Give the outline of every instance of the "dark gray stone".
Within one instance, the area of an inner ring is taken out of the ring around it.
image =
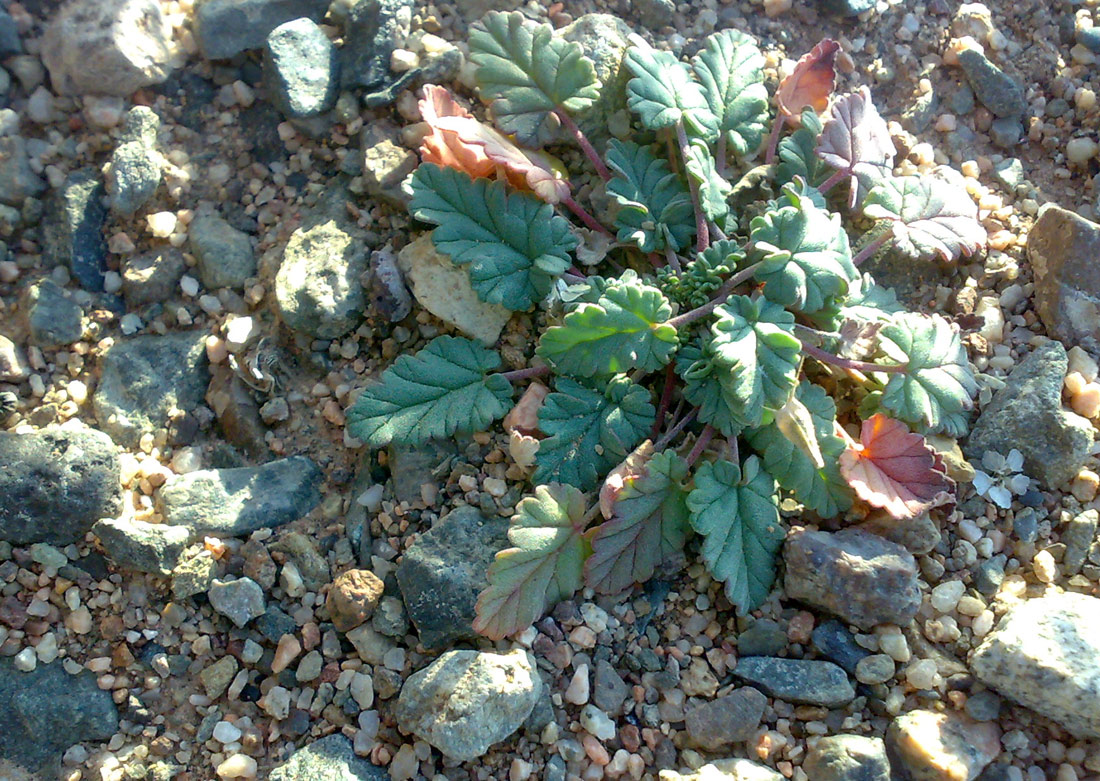
[[[316,116],[334,107],[338,91],[338,61],[335,47],[319,26],[309,18],[300,18],[281,24],[268,35],[264,56],[265,83],[272,89],[274,102],[288,117],[301,118]]]
[[[975,575],[974,585],[982,595],[989,596],[995,595],[999,591],[1005,576],[1004,568],[1007,560],[1005,554],[998,554],[980,564]]]
[[[167,523],[184,526],[191,531],[193,539],[206,535],[225,537],[244,536],[261,528],[278,527],[302,518],[318,504],[323,473],[307,456],[295,456],[270,462],[261,466],[197,471],[172,478],[159,492],[159,505]]]
[[[325,15],[330,0],[208,0],[198,7],[196,19],[196,35],[202,55],[209,60],[228,59],[243,51],[262,48],[270,32],[284,22],[304,17],[319,23]]]
[[[892,781],[891,769],[883,740],[855,735],[834,735],[820,738],[809,750],[802,767],[812,781]]]
[[[265,435],[267,430],[259,413],[260,408],[254,393],[229,365],[219,365],[213,369],[213,375],[205,397],[208,405],[214,412],[218,420],[219,427],[228,442],[261,461],[267,450]]]
[[[1018,187],[1024,183],[1026,179],[1021,161],[1017,158],[1007,158],[994,165],[993,176],[999,183],[1011,193]]]
[[[1093,53],[1100,53],[1100,28],[1096,27],[1081,27],[1076,29],[1075,34],[1076,42],[1080,44]]]
[[[154,524],[127,518],[106,518],[98,521],[92,529],[106,553],[115,563],[126,569],[166,576],[172,573],[189,541],[190,535],[186,528],[164,524]]]
[[[966,456],[977,464],[988,449],[1004,455],[1017,448],[1024,455],[1024,472],[1049,488],[1058,487],[1076,476],[1089,454],[1093,440],[1093,427],[1088,420],[1062,408],[1061,391],[1068,363],[1065,349],[1061,343],[1052,340],[1038,347],[1012,370],[1005,384],[985,407],[976,421],[964,449]]]
[[[624,682],[616,670],[607,660],[600,659],[595,662],[594,675],[594,684],[592,694],[592,702],[603,711],[613,718],[619,716],[622,712],[624,702],[631,692],[631,688]]]
[[[47,201],[43,221],[43,254],[49,265],[67,265],[73,277],[88,291],[101,292],[106,271],[107,245],[103,233],[108,211],[103,203],[105,188],[96,169],[84,168],[71,173],[64,183]]]
[[[1014,79],[994,64],[981,52],[976,49],[970,48],[958,53],[959,64],[967,78],[978,100],[996,116],[1001,118],[1018,117],[1023,114],[1027,107],[1023,87]]]
[[[633,7],[641,24],[652,31],[657,31],[673,23],[677,5],[671,0],[633,0]]]
[[[1017,512],[1013,521],[1013,532],[1020,541],[1026,543],[1032,543],[1037,539],[1038,533],[1038,517],[1035,511],[1032,507],[1027,507]]]
[[[455,509],[439,520],[406,551],[396,573],[408,614],[418,631],[421,644],[430,649],[443,647],[458,640],[477,637],[472,628],[477,596],[487,586],[486,573],[497,552],[507,546],[507,520],[499,517],[487,518],[475,508],[466,506]]]
[[[129,307],[140,307],[155,303],[164,303],[177,294],[179,282],[187,268],[183,253],[177,248],[166,245],[130,257],[126,260],[122,270],[122,293]]]
[[[788,645],[788,640],[785,632],[773,621],[766,619],[759,619],[745,630],[737,635],[737,651],[739,656],[775,656],[782,652]]]
[[[839,665],[849,673],[853,675],[860,661],[870,655],[870,652],[858,645],[855,641],[850,631],[838,621],[831,619],[820,624],[813,630],[811,643],[816,650],[827,659]]]
[[[685,714],[685,726],[691,743],[704,750],[717,752],[739,742],[751,739],[758,730],[768,699],[754,687],[744,687],[729,694],[691,708]]]
[[[389,781],[390,776],[387,770],[355,755],[351,741],[341,734],[333,734],[309,744],[293,753],[286,763],[274,769],[269,777],[271,781],[356,781]]]
[[[255,619],[254,626],[269,642],[276,644],[283,635],[296,633],[298,628],[293,618],[288,615],[278,607],[274,605],[269,605],[264,614]]]
[[[1078,574],[1086,560],[1090,548],[1096,539],[1097,526],[1100,519],[1100,513],[1094,509],[1089,509],[1072,518],[1061,533],[1060,540],[1066,547],[1061,564],[1062,574],[1067,577]]]
[[[112,156],[110,170],[108,176],[108,188],[111,194],[111,206],[113,211],[124,216],[131,216],[137,213],[154,195],[161,181],[162,169],[161,159],[154,149],[141,142],[130,142],[118,145]]]
[[[6,9],[0,8],[0,58],[5,58],[12,55],[21,54],[23,49],[17,24]]]
[[[0,758],[45,778],[57,778],[62,753],[75,743],[106,740],[114,735],[119,726],[118,712],[109,692],[98,689],[95,674],[85,671],[73,677],[65,672],[60,661],[49,664],[40,664],[31,672],[17,671],[10,659],[0,658],[0,712],[4,713],[4,728],[0,730]]]
[[[968,695],[965,705],[965,709],[968,715],[976,721],[994,721],[999,718],[1002,702],[1001,698],[991,691],[987,690]]]
[[[61,545],[79,541],[98,519],[116,516],[121,508],[120,467],[115,446],[108,436],[99,431],[49,428],[30,434],[0,432],[0,479],[0,540],[17,545],[27,545],[39,542]]]
[[[1019,119],[1015,117],[995,119],[991,124],[989,135],[994,145],[1002,149],[1011,150],[1020,143],[1023,127]]]
[[[953,92],[949,101],[949,107],[957,116],[965,116],[971,113],[975,107],[975,95],[969,84],[963,83]]]
[[[18,135],[0,137],[0,203],[14,207],[21,207],[25,198],[39,195],[46,190],[46,183],[31,169],[24,139]]]
[[[1040,208],[1039,217],[1028,234],[1027,253],[1035,275],[1035,296],[1039,315],[1052,336],[1068,344],[1078,344],[1095,355],[1100,354],[1100,267],[1094,262],[1100,251],[1100,225],[1051,203]]]
[[[390,58],[398,40],[403,40],[409,34],[414,3],[410,0],[361,0],[350,8],[344,26],[345,45],[340,49],[340,83],[346,89],[362,88],[373,91],[377,90],[393,77],[389,69]]]
[[[857,16],[868,11],[873,10],[876,6],[876,0],[819,0],[819,5],[822,11],[829,14],[848,18]]]
[[[845,705],[855,697],[855,691],[844,670],[830,662],[817,660],[791,659],[772,657],[751,657],[738,660],[734,675],[752,684],[770,696],[793,703],[816,705],[832,708]]]
[[[248,279],[256,274],[257,264],[249,236],[231,225],[216,214],[206,213],[196,217],[189,227],[188,234],[190,248],[195,257],[200,279],[208,289],[226,288],[241,288]]]
[[[118,443],[128,447],[136,446],[143,433],[165,426],[174,410],[190,411],[202,403],[209,378],[203,332],[185,332],[165,335],[146,335],[116,342],[103,356],[101,378],[93,398],[93,406],[100,425]]]
[[[35,345],[45,349],[52,349],[69,345],[80,340],[83,332],[82,321],[83,311],[80,306],[65,296],[64,290],[49,278],[45,278],[28,288],[25,307],[30,338]]]

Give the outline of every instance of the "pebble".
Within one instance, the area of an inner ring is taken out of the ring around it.
[[[752,738],[760,725],[767,702],[766,697],[755,688],[744,687],[711,701],[702,703],[688,709],[685,715],[685,727],[692,743],[700,748],[714,752]]]
[[[884,683],[893,678],[895,671],[894,660],[886,654],[873,654],[861,660],[855,669],[855,677],[859,682],[870,685]]]
[[[802,765],[802,769],[812,781],[891,781],[893,775],[883,739],[853,735],[833,735],[821,738],[812,744]]]
[[[607,741],[615,737],[616,731],[615,724],[608,715],[594,705],[588,704],[582,709],[579,717],[579,721],[583,729],[600,740]]]
[[[219,778],[254,778],[257,774],[258,766],[255,759],[245,754],[233,754],[216,767],[216,773]]]
[[[374,611],[382,596],[384,584],[374,573],[368,570],[352,569],[343,573],[335,579],[329,590],[326,603],[330,617],[336,629],[344,633],[358,626],[368,619]]]
[[[887,731],[886,744],[892,757],[896,756],[912,781],[942,781],[946,779],[973,779],[1001,753],[1000,729],[993,723],[977,723],[962,714],[915,710],[895,718]]]
[[[568,686],[563,694],[564,701],[576,705],[585,705],[588,701],[590,692],[589,675],[589,665],[582,663],[577,666]]]
[[[965,591],[965,584],[960,580],[951,580],[936,585],[931,591],[931,606],[939,613],[950,613],[954,610]]]
[[[1022,86],[992,62],[978,48],[968,48],[958,52],[958,63],[966,76],[978,100],[996,116],[1003,118],[1014,118],[1023,114],[1027,106]]]
[[[229,618],[237,627],[242,627],[265,612],[265,600],[261,587],[249,578],[244,577],[228,580],[214,580],[208,592],[210,603],[214,610]]]
[[[767,657],[749,657],[738,661],[734,674],[761,689],[768,695],[794,703],[838,707],[845,705],[855,697],[855,692],[847,676],[841,668],[831,662]]]

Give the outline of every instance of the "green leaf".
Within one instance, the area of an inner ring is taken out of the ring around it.
[[[763,70],[764,58],[751,36],[736,30],[730,29],[712,35],[707,39],[705,47],[693,60],[692,67],[703,88],[711,112],[717,118],[719,130],[725,143],[738,155],[745,157],[759,148],[768,114],[767,108],[768,94],[764,82]]]
[[[955,185],[931,176],[905,176],[886,180],[872,189],[864,202],[864,212],[868,217],[891,220],[895,238],[892,248],[908,258],[930,260],[938,257],[948,261],[970,256],[985,244],[988,234],[979,221],[977,206],[963,186]]]
[[[770,593],[776,577],[778,551],[786,536],[778,514],[775,484],[754,456],[745,460],[744,471],[730,461],[704,462],[696,470],[695,487],[687,497],[691,525],[704,539],[700,553],[712,575],[726,584],[726,595],[742,616],[761,605]]]
[[[591,549],[583,534],[586,524],[584,495],[574,487],[554,483],[536,486],[535,495],[520,501],[510,522],[508,538],[513,547],[498,552],[488,571],[488,586],[477,598],[474,631],[497,641],[527,628],[557,603],[572,596],[582,585],[583,564]]]
[[[852,284],[848,297],[840,308],[841,315],[846,318],[868,321],[889,321],[894,314],[904,311],[903,307],[898,303],[896,294],[892,289],[879,286],[870,274],[864,274]]]
[[[551,362],[561,372],[582,377],[619,373],[637,368],[650,371],[667,364],[679,345],[676,328],[666,322],[672,317],[672,309],[666,297],[655,287],[635,281],[623,283],[611,283],[594,304],[583,304],[564,317],[563,325],[548,328],[540,338],[537,354]]]
[[[583,53],[579,45],[554,35],[550,25],[528,21],[518,12],[509,13],[491,12],[484,17],[485,30],[474,28],[469,38],[470,58],[477,66],[476,77],[482,98],[490,102],[490,109],[498,126],[524,144],[539,145],[553,139],[555,125],[547,122],[547,115],[560,107],[571,112],[582,111],[599,98],[599,85],[593,64]]]
[[[538,414],[539,428],[549,436],[540,442],[533,479],[537,484],[555,481],[572,485],[585,492],[597,486],[601,476],[623,460],[644,437],[654,423],[656,413],[647,390],[623,375],[611,380],[604,392],[594,390],[566,377],[556,379],[556,391],[547,396]]]
[[[778,147],[779,164],[776,173],[777,183],[781,185],[790,182],[799,177],[812,186],[821,185],[830,175],[829,167],[816,155],[818,139],[823,127],[821,120],[812,109],[806,109],[801,116],[801,127],[780,141]]]
[[[617,174],[607,183],[607,192],[618,202],[619,210],[616,219],[619,240],[636,246],[644,252],[662,251],[667,246],[676,251],[689,245],[695,233],[694,210],[689,192],[684,182],[671,171],[667,162],[653,155],[648,148],[629,142],[612,140],[608,147],[607,164]]]
[[[791,492],[799,502],[823,518],[832,518],[851,507],[852,501],[851,490],[839,471],[838,460],[845,447],[844,441],[835,434],[836,406],[821,386],[803,380],[796,389],[796,395],[810,413],[813,422],[815,435],[825,463],[824,468],[820,469],[780,431],[774,422],[747,432],[746,436],[751,446],[763,459],[764,468],[776,479],[781,487]]]
[[[699,409],[697,420],[715,427],[726,437],[736,436],[745,427],[731,391],[726,388],[724,383],[728,377],[728,371],[716,362],[709,339],[700,338],[695,343],[683,346],[677,356],[677,372],[685,381],[683,395],[688,402]]]
[[[830,298],[846,295],[850,284],[859,276],[852,261],[848,238],[839,217],[813,205],[809,200],[787,193],[788,200],[796,200],[798,205],[787,205],[754,218],[751,223],[751,241],[763,262],[755,277],[765,284],[764,294],[770,301],[810,314],[826,306]]]
[[[794,335],[794,316],[783,308],[762,298],[754,300],[746,296],[733,296],[715,310],[710,347],[715,363],[726,375],[720,378],[726,400],[733,403],[732,413],[745,425],[760,425],[766,407],[774,409],[784,404],[797,382],[801,343]]]
[[[424,162],[417,169],[411,178],[413,195],[409,208],[415,218],[438,225],[432,235],[434,245],[459,265],[468,264],[471,282],[480,299],[517,311],[525,311],[546,296],[555,281],[571,264],[569,253],[578,244],[568,221],[555,214],[552,206],[526,193],[507,193],[504,184],[483,178],[473,179],[464,172]]]
[[[725,217],[729,212],[729,206],[726,200],[732,191],[732,185],[717,173],[714,159],[706,142],[698,138],[692,138],[685,154],[685,166],[688,173],[699,185],[700,204],[703,212],[709,220],[716,221]]]
[[[901,312],[879,332],[880,344],[890,358],[908,364],[905,373],[892,373],[883,391],[880,405],[898,418],[918,426],[925,433],[945,432],[954,437],[962,436],[968,431],[968,415],[977,387],[957,327],[940,316]]]
[[[641,476],[628,478],[616,501],[612,518],[601,525],[592,538],[592,556],[586,561],[584,575],[585,583],[599,593],[618,594],[635,583],[650,579],[659,564],[682,549],[689,529],[684,482],[689,469],[686,461],[671,451],[663,451],[654,455]]]
[[[634,46],[627,50],[624,63],[634,77],[627,83],[628,107],[637,114],[646,128],[653,131],[673,127],[682,121],[691,133],[713,141],[718,135],[718,120],[712,111],[702,87],[694,78],[688,65],[680,61],[670,52]]]
[[[401,355],[381,376],[380,381],[364,389],[347,413],[347,427],[351,436],[375,447],[381,447],[391,442],[402,444],[419,444],[433,438],[450,438],[457,434],[483,430],[507,413],[511,406],[512,388],[507,379],[499,374],[488,374],[500,366],[500,356],[467,338],[439,336],[414,355]]]

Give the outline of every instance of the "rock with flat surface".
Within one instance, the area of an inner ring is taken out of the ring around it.
[[[97,169],[83,168],[71,173],[57,190],[53,191],[47,200],[43,221],[43,256],[51,265],[63,265],[69,268],[73,278],[85,289],[92,292],[102,292],[107,266],[107,245],[103,234],[108,212],[103,203],[105,188]]]
[[[901,715],[894,719],[887,731],[886,746],[891,763],[911,781],[973,781],[1001,752],[1000,730],[994,723],[978,723],[959,713],[916,710]]]
[[[754,685],[770,696],[789,702],[823,706],[831,708],[843,706],[855,698],[855,691],[844,670],[830,662],[817,660],[791,659],[774,657],[749,657],[740,660],[734,670],[734,675]]]
[[[300,18],[306,18],[319,23],[324,16],[330,0],[208,0],[198,6],[196,17],[196,37],[203,57],[212,60],[229,59],[240,52],[263,47],[270,32],[283,23]]]
[[[687,734],[692,743],[702,749],[713,752],[753,738],[760,724],[768,699],[754,687],[744,687],[729,694],[693,707],[686,712],[685,719]]]
[[[122,293],[129,307],[136,308],[155,303],[162,303],[179,293],[178,285],[187,268],[185,258],[180,250],[169,245],[151,249],[143,253],[129,257],[124,263],[122,271]]]
[[[1070,345],[1079,344],[1094,355],[1100,354],[1100,270],[1094,260],[1100,252],[1100,225],[1050,202],[1040,209],[1038,219],[1028,233],[1027,252],[1035,277],[1035,295],[1038,313],[1052,336]]]
[[[266,608],[263,592],[258,584],[246,577],[224,580],[214,579],[208,591],[208,598],[215,611],[227,617],[238,627],[242,627],[255,618],[264,615]]]
[[[271,771],[269,781],[367,781],[390,781],[390,775],[385,768],[378,767],[366,759],[355,755],[351,741],[341,734],[333,734],[308,744],[294,752],[285,763]]]
[[[661,770],[658,777],[660,781],[785,781],[784,776],[765,766],[747,759],[739,758],[718,759],[701,767],[693,773],[683,774],[670,769]]]
[[[1002,118],[1014,118],[1023,114],[1027,107],[1023,86],[991,61],[977,48],[968,48],[958,53],[958,61],[978,100],[996,116]]]
[[[171,575],[190,539],[190,533],[186,528],[164,524],[154,524],[129,518],[105,518],[96,523],[92,530],[111,559],[122,568],[166,576]]]
[[[21,206],[25,198],[41,194],[46,188],[46,183],[31,169],[25,141],[21,135],[0,137],[0,203],[15,207]]]
[[[883,739],[852,735],[835,735],[820,738],[809,750],[802,767],[812,781],[892,781],[891,768]]]
[[[319,25],[307,18],[298,18],[279,25],[268,35],[264,55],[264,68],[265,78],[274,90],[274,103],[290,118],[303,118],[315,116],[332,108],[336,101],[338,82],[338,63],[336,49]]]
[[[189,245],[196,260],[199,276],[204,286],[209,289],[242,287],[247,279],[255,275],[257,266],[250,238],[243,232],[235,228],[218,215],[208,213],[197,216],[188,228]]]
[[[65,295],[64,290],[49,278],[45,278],[28,288],[24,303],[28,329],[32,342],[41,348],[52,349],[70,345],[80,340],[83,333],[82,317],[84,312],[81,307]]]

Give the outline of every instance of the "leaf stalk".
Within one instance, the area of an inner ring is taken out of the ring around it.
[[[803,353],[823,363],[830,364],[841,368],[864,372],[904,373],[907,369],[907,364],[901,364],[885,365],[842,358],[813,345],[803,342],[801,348]]]
[[[692,449],[688,455],[686,460],[689,467],[694,465],[711,441],[716,431],[713,426],[708,423],[701,433]]]
[[[689,173],[687,177],[695,216],[697,236],[696,251],[701,252],[709,246],[709,231],[706,218],[701,206],[699,185]],[[686,168],[689,152],[689,141],[682,120],[676,123],[676,136],[682,158]]]
[[[590,141],[568,113],[558,106],[553,112],[561,122],[563,127],[571,134],[593,166],[600,177],[605,181],[610,181],[611,173]]]
[[[549,365],[543,365],[541,366],[531,367],[499,373],[499,375],[512,382],[535,377],[543,376],[549,374],[551,369]]]
[[[609,236],[612,235],[610,230],[597,221],[594,217],[570,196],[566,196],[560,201],[571,211],[590,229]]]
[[[665,447],[694,420],[698,412],[698,408],[693,408],[678,422],[663,435],[654,445],[654,450],[659,451]]]
[[[853,265],[858,266],[876,254],[879,249],[893,239],[893,232],[890,230],[886,230],[859,250],[857,254],[852,258]]]
[[[752,277],[764,261],[760,261],[743,269],[725,282],[716,292],[713,298],[708,303],[673,318],[667,322],[677,328],[678,328],[710,314],[727,299],[735,288]]]

